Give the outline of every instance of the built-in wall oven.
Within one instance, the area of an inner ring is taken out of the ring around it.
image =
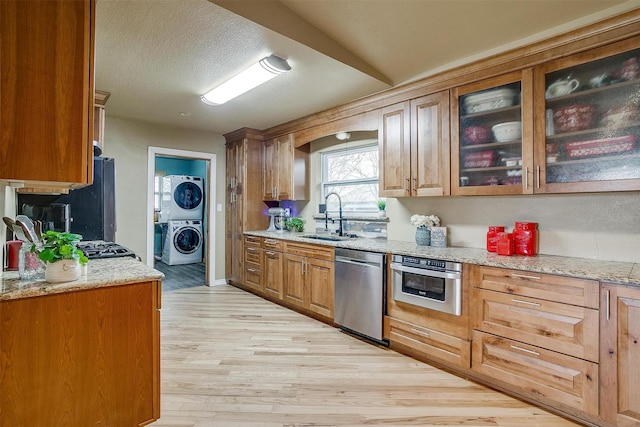
[[[390,266],[392,271],[392,294],[393,300],[455,315],[462,315],[462,263],[410,256],[393,255]]]

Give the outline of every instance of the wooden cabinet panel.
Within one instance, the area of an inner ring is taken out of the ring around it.
[[[601,313],[601,390],[600,399],[601,416],[604,420],[622,427],[640,426],[640,367],[638,363],[640,359],[640,288],[611,285],[607,284],[602,286],[603,309]]]
[[[293,133],[269,140],[264,142],[262,166],[263,171],[263,200],[309,200],[308,178],[309,145],[298,148],[294,147],[294,136]]]
[[[309,297],[308,302],[308,307],[311,311],[326,317],[333,318],[334,308],[334,263],[332,262],[308,258],[305,270]]]
[[[449,91],[439,93],[411,100],[411,195],[418,196],[442,196],[450,193],[450,120]]]
[[[8,301],[0,302],[0,370],[2,377],[0,384],[0,426],[88,426],[92,425],[129,426],[148,424],[159,417],[159,379],[160,369],[159,332],[160,282],[147,282]]]
[[[300,255],[317,259],[332,260],[334,259],[334,252],[333,248],[329,247],[299,243],[289,242],[284,242],[285,246],[285,252],[292,254]]]
[[[379,174],[379,191],[381,196],[390,197],[410,196],[409,184],[411,169],[410,101],[408,101],[383,108],[381,112],[381,121],[379,129],[379,159],[380,163]]]
[[[263,270],[264,288],[265,294],[278,300],[283,300],[283,259],[284,255],[282,253],[269,250],[264,250],[264,266]]]
[[[599,285],[598,281],[534,273],[523,271],[478,266],[474,268],[474,275],[471,285],[482,288],[511,294],[532,297],[557,302],[598,309],[599,305]]]
[[[23,1],[7,0],[0,2],[0,61],[2,65],[0,101],[0,179],[21,181],[40,186],[45,182],[66,187],[85,186],[93,181],[93,167],[94,63],[95,1]]]
[[[519,342],[476,331],[473,331],[472,369],[512,387],[516,387],[535,397],[543,397],[592,415],[598,415],[598,364],[547,350]]]
[[[597,310],[515,295],[474,288],[474,299],[476,307],[473,323],[475,329],[538,346],[565,354],[589,360],[598,363],[598,329],[599,314]]]
[[[306,301],[305,294],[305,278],[303,269],[304,267],[305,261],[304,257],[288,254],[284,254],[283,275],[283,297],[284,301],[300,308],[305,308]]]
[[[389,317],[389,324],[390,328],[389,337],[390,341],[409,347],[431,358],[433,358],[467,369],[471,367],[471,345],[470,341],[462,339],[420,326]]]

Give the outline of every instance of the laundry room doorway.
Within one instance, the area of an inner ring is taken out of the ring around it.
[[[163,281],[163,291],[202,285],[210,286],[214,280],[215,264],[215,178],[216,154],[149,146],[148,158],[147,241],[147,263],[165,274]]]

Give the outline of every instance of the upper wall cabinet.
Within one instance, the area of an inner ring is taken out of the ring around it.
[[[92,182],[94,87],[93,61],[95,0],[73,1],[32,1],[4,0],[0,3],[0,61],[2,68],[0,83],[0,180],[24,182],[28,186],[33,184],[66,187],[83,186]]]
[[[535,192],[546,193],[640,190],[640,145],[638,138],[640,131],[640,48],[640,36],[628,40],[540,65],[534,70],[535,100],[536,177]]]
[[[452,136],[451,147],[452,155],[451,170],[452,182],[451,186],[453,195],[479,195],[520,194],[533,192],[529,179],[533,162],[532,155],[532,73],[530,69],[459,87],[453,90],[452,105]]]
[[[449,91],[444,91],[390,106],[382,109],[379,131],[380,167],[380,195],[388,197],[427,196],[449,195],[450,191],[449,158],[450,111]]]
[[[263,147],[263,200],[268,201],[291,200],[309,200],[308,180],[309,166],[309,144],[299,148],[294,148],[294,140],[293,133],[265,141]]]

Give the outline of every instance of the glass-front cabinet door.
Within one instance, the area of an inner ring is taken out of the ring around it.
[[[640,190],[640,145],[638,141],[640,130],[640,48],[640,38],[636,38],[544,64],[534,69],[535,141],[535,192],[546,193]]]
[[[533,159],[532,138],[533,133],[532,114],[533,86],[531,69],[527,69],[453,89],[452,106],[452,130],[451,134],[452,158],[452,180],[451,191],[452,195],[488,195],[533,193],[531,184]]]

